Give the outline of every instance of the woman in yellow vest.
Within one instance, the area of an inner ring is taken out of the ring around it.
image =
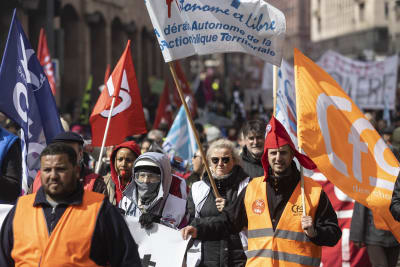
[[[236,233],[247,227],[248,231],[248,237],[247,266],[319,266],[321,259],[321,246],[333,246],[339,241],[341,234],[336,214],[329,200],[319,184],[305,176],[304,181],[306,215],[303,215],[303,207],[301,199],[300,180],[300,174],[293,160],[295,156],[300,164],[307,169],[316,169],[315,164],[306,156],[298,153],[283,126],[273,117],[267,127],[267,133],[262,160],[264,171],[264,176],[253,179],[241,193],[233,204],[225,208],[220,216],[214,218],[206,224],[199,224],[195,227],[189,226],[182,229],[182,235],[185,240],[190,236],[199,238],[205,233],[211,235],[227,228],[231,233]]]

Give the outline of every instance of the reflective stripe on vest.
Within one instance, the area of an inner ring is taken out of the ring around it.
[[[266,228],[262,229],[258,229],[250,230],[248,232],[248,238],[270,237],[274,236],[276,238],[280,238],[297,241],[304,242],[311,242],[307,237],[305,233],[304,232],[302,233],[285,230],[277,229],[274,233],[273,228]]]
[[[305,234],[301,226],[302,207],[300,189],[300,182],[296,187],[286,205],[274,232],[272,225],[267,199],[266,182],[264,182],[264,177],[254,178],[248,185],[245,197],[245,204],[248,221],[248,242],[249,246],[247,254],[248,260],[246,266],[277,266],[281,265],[288,266],[319,266],[321,255],[321,247],[313,244]],[[314,222],[316,209],[317,209],[322,188],[319,184],[306,177],[305,178],[306,214],[313,217]]]
[[[76,205],[68,206],[64,213],[59,220],[51,235],[49,236],[47,225],[43,210],[41,206],[33,206],[36,194],[24,196],[19,198],[16,208],[13,223],[14,245],[11,254],[16,266],[39,266],[43,267],[64,266],[98,266],[90,258],[90,254],[91,242],[97,219],[98,214],[103,202],[104,195],[88,191],[84,191],[84,193],[81,205]]]
[[[252,251],[248,251],[246,255],[247,255],[248,258],[256,257],[265,258],[270,258],[281,261],[296,263],[303,265],[312,266],[320,266],[320,258],[315,258],[293,254],[289,254],[289,253],[270,250],[254,250]]]

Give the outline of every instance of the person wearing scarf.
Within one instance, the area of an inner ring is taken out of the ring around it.
[[[248,237],[247,266],[319,266],[321,259],[321,246],[334,246],[341,239],[341,230],[338,225],[337,216],[328,198],[319,184],[308,177],[304,177],[305,201],[306,215],[303,215],[303,209],[300,191],[300,184],[301,176],[293,160],[294,156],[305,169],[316,169],[315,165],[311,159],[297,151],[286,130],[279,121],[272,117],[267,128],[267,132],[262,159],[264,171],[264,176],[254,178],[239,195],[232,205],[226,206],[220,215],[212,218],[206,223],[200,223],[194,226],[188,226],[181,230],[182,236],[186,240],[190,235],[194,238],[200,238],[211,235],[217,238],[226,231],[237,233],[246,228],[248,229]]]
[[[128,184],[132,182],[133,177],[133,173],[132,171],[134,162],[140,154],[140,147],[133,141],[127,141],[118,145],[114,148],[110,158],[110,174],[104,177],[104,180],[106,184],[109,197],[110,203],[117,206],[121,200],[123,196],[123,192]]]
[[[134,217],[138,218],[142,228],[149,229],[153,228],[153,223],[160,223],[171,228],[175,228],[179,227],[184,218],[186,203],[186,198],[182,198],[178,196],[171,191],[174,187],[174,183],[172,175],[171,165],[168,157],[164,154],[156,152],[146,152],[139,156],[133,164],[133,181],[129,183],[123,192],[123,198],[119,203],[119,207],[127,217]],[[183,184],[184,188],[187,185]]]

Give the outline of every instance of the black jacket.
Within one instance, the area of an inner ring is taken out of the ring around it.
[[[395,183],[394,188],[392,195],[392,198],[390,206],[390,211],[393,217],[396,221],[400,221],[400,173],[399,173]]]
[[[264,176],[264,170],[261,161],[261,159],[256,159],[251,155],[246,146],[244,146],[241,154],[243,171],[244,170],[251,178],[257,177]]]
[[[359,203],[355,201],[354,205],[353,214],[351,222],[350,233],[350,240],[354,242],[360,242],[364,243],[368,245],[374,245],[384,247],[395,247],[399,245],[399,244],[393,235],[390,231],[381,230],[376,228],[374,224],[373,217],[371,210],[370,210]]]
[[[200,266],[213,267],[234,267],[245,266],[246,258],[240,238],[237,233],[233,234],[230,233],[224,229],[217,236],[205,233],[199,238],[202,242],[202,257]],[[215,180],[218,190],[222,197],[226,199],[226,205],[233,202],[237,198],[239,183],[248,177],[241,167],[235,166],[230,177],[222,180]],[[195,209],[191,191],[188,197],[188,212],[190,216],[189,223],[196,227],[198,224],[207,225],[210,219],[220,214],[216,207],[215,201],[215,197],[212,188],[200,212],[200,218],[195,218]],[[204,182],[211,187],[209,180],[206,174],[203,178]],[[212,225],[207,226],[212,227]]]
[[[206,223],[197,224],[198,236],[200,239],[205,235],[213,236],[217,238],[223,233],[227,232],[234,233],[238,233],[248,225],[248,220],[244,200],[247,189],[246,187],[231,205],[226,206],[220,216],[214,217]],[[334,246],[341,239],[341,230],[338,225],[337,216],[326,194],[322,190],[319,203],[316,211],[314,224],[317,234],[314,238],[308,238],[315,244],[321,246]],[[289,198],[292,194],[295,187],[300,179],[300,175],[296,168],[292,166],[294,172],[293,179],[277,181],[278,190],[275,191],[273,177],[269,177],[266,183],[268,204],[271,216],[271,221],[275,230],[280,218]],[[269,194],[273,191],[277,192],[273,198]],[[274,202],[269,202],[274,199]]]
[[[116,208],[105,198],[98,215],[96,224],[92,239],[90,251],[90,257],[97,265],[104,266],[108,264],[115,267],[120,266],[142,266],[138,252],[138,248],[130,233],[130,232],[122,216]],[[42,186],[38,191],[34,202],[34,206],[41,206],[44,214],[49,232],[51,234],[64,212],[69,205],[81,205],[83,196],[83,188],[79,187],[64,203],[57,205],[54,211],[51,205],[47,202],[43,188]],[[0,234],[0,266],[7,266],[9,267],[16,266],[11,256],[14,242],[13,227],[13,223],[15,212],[15,205],[8,214],[3,223]]]

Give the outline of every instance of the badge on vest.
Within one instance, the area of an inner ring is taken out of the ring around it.
[[[264,200],[260,199],[256,200],[255,200],[252,205],[252,209],[255,214],[262,214],[264,212],[265,208],[265,204]]]
[[[303,209],[302,205],[294,204],[293,203],[291,210],[294,216],[301,216],[303,212]]]

